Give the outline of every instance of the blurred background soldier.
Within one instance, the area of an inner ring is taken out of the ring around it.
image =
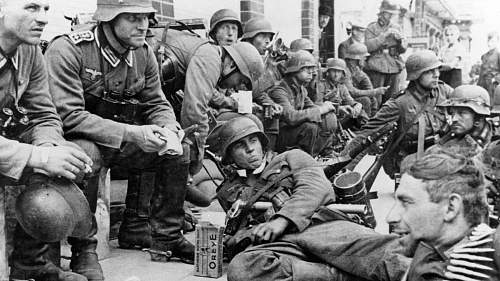
[[[348,49],[352,44],[357,43],[364,44],[365,38],[366,25],[364,25],[359,21],[361,20],[356,20],[349,23],[350,37],[344,41],[339,44],[338,49],[338,58],[343,59],[347,58],[346,57],[346,53]]]
[[[346,77],[344,83],[352,97],[358,102],[362,104],[365,111],[370,117],[374,115],[378,109],[377,97],[384,94],[390,86],[380,87],[374,89],[368,76],[362,69],[365,64],[365,59],[369,54],[365,45],[361,43],[354,42],[347,49],[345,55],[345,60],[347,68],[346,71]]]
[[[312,54],[314,51],[314,47],[312,43],[309,39],[303,38],[293,40],[290,44],[290,51],[295,52],[300,50],[304,50],[307,51]]]
[[[390,86],[387,92],[381,98],[377,98],[378,106],[380,106],[391,97],[393,97],[399,92],[400,74],[404,67],[404,63],[400,55],[405,52],[407,47],[406,40],[401,28],[397,22],[400,10],[399,5],[392,3],[391,0],[383,0],[380,7],[380,11],[378,15],[378,20],[369,24],[365,32],[365,43],[371,56],[367,60],[366,70],[375,88],[386,86]]]
[[[321,82],[318,88],[318,96],[316,102],[317,104],[321,104],[327,101],[331,102],[337,106],[336,113],[337,118],[345,129],[352,127],[353,128],[360,128],[368,119],[368,117],[364,111],[361,103],[355,101],[351,96],[347,88],[344,84],[347,70],[345,62],[341,59],[333,58],[329,58],[326,62],[326,74],[325,80]]]
[[[495,89],[500,83],[500,52],[498,49],[498,44],[500,39],[500,35],[496,32],[492,32],[488,34],[488,45],[489,51],[481,56],[481,65],[479,73],[479,78],[477,84],[487,90],[490,96],[490,100],[493,102],[495,97],[493,96]]]
[[[94,174],[83,183],[92,211],[96,211],[98,170],[102,167],[120,166],[128,171],[128,185],[125,210],[118,239],[121,248],[148,248],[172,252],[173,256],[191,264],[194,258],[194,246],[184,238],[181,230],[184,224],[184,213],[183,206],[187,184],[190,148],[185,143],[181,145],[184,133],[177,122],[171,106],[165,99],[161,91],[157,65],[153,50],[144,42],[150,19],[155,13],[150,0],[130,0],[118,2],[113,0],[98,0],[94,18],[99,24],[54,39],[45,53],[50,76],[49,85],[55,102],[64,124],[65,136],[81,146],[94,160]],[[88,267],[84,274],[91,280],[102,280],[103,276],[97,263],[96,239],[72,239],[67,240],[72,246],[72,268]]]
[[[291,53],[285,65],[286,69],[285,77],[281,80],[280,84],[272,89],[269,94],[272,99],[283,107],[283,112],[280,118],[280,128],[277,145],[277,151],[282,152],[292,148],[299,148],[314,156],[318,155],[326,148],[331,146],[332,136],[337,128],[337,120],[335,114],[335,108],[334,104],[328,101],[319,106],[314,104],[312,100],[308,97],[308,93],[305,87],[312,79],[312,75],[317,66],[316,61],[312,54],[303,50]]]
[[[48,76],[41,51],[38,47],[42,31],[48,22],[46,13],[49,8],[48,1],[0,0],[0,89],[0,104],[2,108],[0,138],[0,160],[2,164],[0,168],[0,184],[7,185],[26,184],[26,189],[17,199],[18,208],[16,215],[20,223],[16,227],[14,237],[14,250],[10,258],[10,278],[15,279],[28,279],[46,281],[87,281],[85,277],[77,273],[65,272],[56,265],[60,262],[49,260],[49,242],[58,242],[75,233],[75,217],[81,215],[86,218],[84,230],[79,236],[86,237],[95,233],[90,233],[92,223],[89,209],[85,200],[79,202],[88,210],[75,206],[78,202],[67,199],[84,195],[69,182],[87,171],[86,166],[92,165],[91,159],[79,149],[72,146],[65,146],[61,122],[49,93],[47,82]],[[58,184],[54,184],[56,176],[70,180],[58,179]],[[59,243],[54,246],[59,250]]]
[[[452,88],[456,88],[457,86],[462,85],[462,70],[464,67],[464,61],[466,56],[466,52],[464,46],[459,42],[460,32],[458,26],[454,25],[450,25],[446,27],[444,32],[446,40],[446,45],[440,50],[439,55],[441,60],[443,64],[440,70],[441,71],[440,80],[451,86]]]
[[[411,249],[412,262],[403,281],[441,280],[499,280],[500,256],[497,252],[500,248],[500,229],[496,231],[483,222],[488,213],[485,183],[481,164],[461,155],[443,149],[427,153],[421,158],[409,157],[404,160],[401,166],[402,177],[400,187],[396,190],[394,206],[387,216],[387,222],[394,227],[394,233],[401,235],[401,242]]]
[[[237,13],[235,11],[228,9],[222,9],[215,12],[212,16],[210,20],[210,27],[209,36],[216,44],[221,46],[234,44],[243,34],[242,25]]]
[[[434,144],[446,126],[445,110],[436,106],[447,100],[453,90],[446,84],[439,82],[439,69],[441,63],[432,51],[425,50],[416,52],[408,57],[406,62],[407,78],[410,82],[406,90],[382,105],[380,109],[361,129],[354,139],[348,144],[343,153],[348,155],[350,150],[357,150],[363,139],[373,132],[392,122],[398,122],[398,129],[384,154],[380,159],[386,173],[393,179],[399,171],[400,163],[406,155],[417,152],[418,143],[420,142],[423,148]]]

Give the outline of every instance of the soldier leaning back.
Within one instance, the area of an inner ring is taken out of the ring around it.
[[[145,42],[148,20],[155,13],[150,0],[98,0],[94,18],[99,23],[87,29],[61,36],[53,40],[45,53],[50,76],[49,86],[63,123],[66,137],[81,146],[94,160],[94,175],[84,184],[88,200],[94,212],[96,207],[97,173],[101,167],[119,166],[128,170],[128,186],[124,216],[119,235],[119,244],[121,248],[150,247],[155,250],[172,251],[173,256],[192,264],[194,256],[194,246],[184,238],[181,231],[184,221],[184,203],[189,164],[189,147],[180,143],[183,134],[170,105],[161,91],[157,63],[152,50]],[[96,263],[96,239],[83,240],[71,239],[72,250],[83,249],[89,264]],[[89,272],[89,278],[96,272]]]

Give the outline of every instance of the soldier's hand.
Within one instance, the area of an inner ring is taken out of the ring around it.
[[[71,180],[75,180],[78,174],[87,172],[92,165],[92,160],[83,151],[73,147],[65,146],[54,146],[52,147],[34,147],[30,158],[28,162],[28,166],[41,170],[50,176],[64,177]]]
[[[157,152],[163,148],[165,141],[159,138],[155,133],[163,129],[156,125],[144,125],[140,126],[134,125],[127,125],[126,129],[125,138],[124,136],[125,141],[134,143],[138,145],[144,152]]]
[[[339,112],[341,116],[353,116],[354,111],[352,107],[348,106],[340,106],[339,108]]]
[[[320,106],[320,112],[321,114],[325,114],[336,110],[335,106],[332,102],[328,101],[326,101],[321,105]]]
[[[375,94],[373,95],[377,96],[380,95],[384,95],[390,87],[391,86],[387,86],[383,87],[379,87],[375,89]]]
[[[280,116],[283,112],[283,107],[279,104],[275,103],[273,104],[272,105],[272,114],[273,118],[275,116]]]
[[[278,238],[282,235],[289,224],[289,220],[283,217],[277,217],[268,222],[257,225],[252,231],[252,235],[254,236],[254,244],[260,244],[270,242],[272,242]]]

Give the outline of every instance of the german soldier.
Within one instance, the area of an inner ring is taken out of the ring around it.
[[[354,42],[346,49],[345,56],[345,61],[347,66],[346,77],[344,83],[349,91],[349,92],[354,99],[362,104],[365,111],[369,116],[373,116],[378,109],[378,106],[376,97],[385,93],[389,86],[373,89],[373,87],[369,77],[362,69],[365,64],[365,59],[369,54],[365,45],[361,43]]]
[[[351,36],[348,39],[340,43],[338,47],[338,58],[343,59],[345,59],[347,51],[350,46],[355,43],[364,44],[365,38],[366,24],[362,24],[359,20],[357,20],[349,22]]]
[[[216,44],[221,46],[234,44],[243,34],[242,24],[236,12],[232,10],[228,9],[220,9],[213,14],[210,20],[210,27],[209,36]]]
[[[281,81],[279,85],[274,87],[269,94],[272,99],[283,107],[283,112],[280,118],[280,128],[277,145],[277,151],[282,152],[292,147],[300,148],[314,156],[319,155],[325,149],[331,147],[333,135],[337,128],[337,120],[335,114],[335,105],[328,100],[321,105],[315,105],[308,95],[305,85],[312,80],[312,74],[317,66],[316,62],[312,54],[303,50],[291,53],[289,60],[286,61],[286,75]]]
[[[500,39],[500,35],[496,32],[492,32],[488,34],[488,45],[489,51],[481,56],[481,65],[479,75],[478,85],[484,88],[488,91],[490,96],[490,100],[493,101],[493,96],[495,88],[500,84],[500,51],[498,50],[498,46]]]
[[[446,117],[444,108],[438,106],[449,98],[452,90],[449,86],[439,81],[439,68],[441,63],[433,52],[425,50],[414,53],[406,60],[407,78],[410,82],[406,90],[384,104],[376,114],[361,128],[361,132],[350,142],[344,150],[344,154],[352,150],[357,150],[363,139],[389,122],[397,122],[398,128],[392,145],[389,146],[382,164],[386,173],[392,178],[399,172],[399,164],[406,155],[417,152],[418,141],[427,147],[433,144],[446,129]]]
[[[170,105],[161,92],[158,69],[153,51],[145,42],[149,19],[155,13],[150,0],[98,0],[94,18],[99,24],[57,38],[52,41],[45,54],[50,75],[49,84],[56,106],[64,124],[65,136],[82,147],[94,160],[93,172],[98,172],[101,167],[120,166],[128,170],[128,186],[125,211],[119,234],[119,245],[124,248],[147,247],[163,251],[171,251],[173,256],[187,262],[193,262],[194,246],[184,238],[181,231],[184,221],[183,207],[189,166],[189,147],[181,142],[183,134]],[[89,267],[85,274],[89,280],[102,280],[103,276],[97,263],[96,239],[72,239],[67,240],[72,246],[72,268]],[[83,183],[92,211],[96,211],[97,179],[95,173]]]
[[[222,163],[237,168],[225,179],[218,192],[218,198],[229,218],[226,229],[231,231],[226,243],[227,249],[232,249],[232,255],[241,251],[230,263],[228,273],[228,280],[286,280],[290,278],[294,280],[354,280],[358,277],[371,280],[399,280],[408,266],[409,260],[401,255],[397,237],[378,234],[369,229],[348,221],[339,213],[331,213],[324,206],[334,201],[334,192],[322,169],[311,156],[300,150],[290,150],[278,155],[274,153],[264,153],[268,140],[261,130],[248,118],[240,117],[218,125],[210,135],[208,143],[222,158]]]
[[[381,4],[377,21],[369,24],[366,29],[365,34],[365,43],[371,56],[367,60],[366,70],[371,79],[374,87],[378,87],[391,86],[388,90],[382,97],[377,99],[379,107],[391,97],[395,96],[399,90],[399,75],[404,67],[404,63],[400,55],[406,51],[406,42],[400,26],[394,22],[399,14],[399,5],[393,3],[389,0],[384,0]]]
[[[454,88],[462,85],[462,69],[464,68],[464,64],[466,53],[466,51],[462,44],[458,41],[460,36],[460,32],[458,26],[454,25],[448,25],[444,31],[446,41],[446,45],[439,51],[439,56],[443,63],[441,69],[440,79],[447,84]]]
[[[91,230],[92,222],[88,205],[80,190],[69,181],[84,173],[87,166],[93,165],[91,159],[81,150],[66,143],[63,137],[61,121],[50,96],[47,81],[48,77],[41,51],[37,45],[47,21],[46,13],[49,8],[48,1],[25,1],[3,0],[0,4],[0,90],[1,118],[2,126],[0,139],[1,153],[0,181],[2,185],[26,184],[26,188],[17,199],[16,216],[19,222],[14,233],[14,250],[10,258],[10,277],[14,279],[33,279],[45,281],[86,281],[85,277],[77,273],[65,272],[48,259],[49,242],[58,242],[70,234],[85,237],[92,235]]]

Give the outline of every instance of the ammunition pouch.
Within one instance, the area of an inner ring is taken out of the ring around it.
[[[6,95],[0,102],[0,135],[6,138],[14,140],[19,140],[22,133],[28,128],[29,122],[28,113],[26,109],[22,107],[15,104],[15,98],[11,95]]]
[[[85,93],[85,99],[86,107],[88,111],[103,118],[113,120],[122,123],[140,125],[144,124],[144,121],[141,116],[142,111],[140,102],[134,98],[135,93],[128,91],[124,91],[124,93],[120,93],[113,91],[103,91],[101,96],[89,94]]]

